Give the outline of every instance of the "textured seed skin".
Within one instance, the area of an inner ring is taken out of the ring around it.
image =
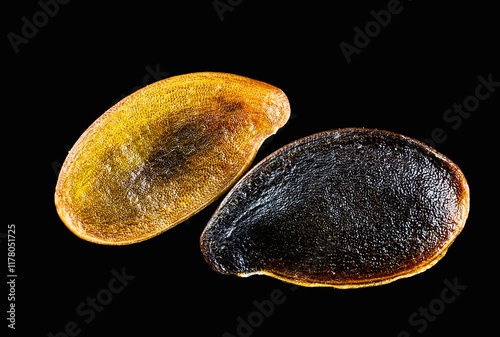
[[[107,111],[84,132],[70,151],[62,167],[56,187],[55,202],[59,216],[71,231],[83,239],[96,243],[113,245],[134,243],[154,236],[176,225],[201,209],[225,192],[247,169],[263,141],[286,123],[290,113],[289,102],[281,90],[268,84],[241,76],[223,73],[204,72],[177,76],[154,83],[128,96]]]
[[[385,131],[353,128],[328,131],[310,136],[290,144],[272,154],[254,167],[230,191],[206,227],[200,239],[202,253],[212,268],[220,273],[242,276],[262,274],[303,286],[329,286],[339,288],[356,288],[383,284],[424,271],[436,263],[444,254],[464,226],[469,211],[469,187],[460,169],[446,157],[422,143],[404,136]]]

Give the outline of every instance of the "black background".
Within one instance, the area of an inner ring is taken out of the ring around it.
[[[3,174],[5,184],[1,233],[7,233],[7,224],[16,224],[16,331],[7,330],[5,317],[1,321],[10,336],[46,336],[64,331],[68,322],[74,321],[81,336],[137,335],[154,336],[183,335],[223,336],[225,332],[237,336],[238,318],[256,317],[254,301],[268,300],[275,289],[283,291],[283,301],[246,336],[299,335],[361,335],[399,336],[437,336],[469,333],[488,335],[497,332],[497,222],[494,203],[497,199],[497,138],[500,86],[457,126],[442,119],[445,111],[474,93],[481,76],[500,82],[498,43],[500,20],[493,6],[467,2],[401,1],[402,10],[348,63],[339,46],[342,41],[353,45],[356,26],[362,28],[373,19],[371,12],[387,8],[388,1],[348,1],[324,2],[284,1],[229,1],[235,5],[220,18],[211,1],[119,1],[95,2],[73,1],[61,6],[15,54],[7,33],[21,34],[24,16],[30,21],[41,8],[35,0],[4,4],[4,75]],[[163,77],[199,71],[230,72],[264,81],[283,89],[291,103],[292,119],[261,147],[254,164],[292,140],[329,129],[357,126],[390,130],[421,140],[429,139],[436,128],[443,129],[447,139],[434,146],[461,167],[471,187],[471,211],[465,228],[444,259],[425,273],[384,286],[355,290],[324,288],[300,288],[292,292],[289,285],[260,275],[244,279],[220,275],[210,269],[199,251],[199,236],[221,199],[215,202],[184,223],[146,242],[122,247],[101,246],[78,239],[60,222],[53,201],[58,168],[78,136],[114,102],[143,84],[148,68],[159,69]],[[136,277],[90,320],[75,309],[107,288],[114,270]],[[450,303],[439,302],[446,280],[468,286]],[[409,322],[409,316],[431,307],[440,312],[422,325]],[[7,317],[7,271],[3,275],[2,314]],[[7,256],[6,238],[2,238],[2,252]]]

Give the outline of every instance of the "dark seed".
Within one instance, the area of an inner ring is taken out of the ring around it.
[[[445,253],[464,226],[469,211],[469,187],[460,169],[446,157],[421,142],[391,132],[358,128],[328,131],[304,138],[286,146],[266,158],[245,175],[226,197],[206,227],[201,238],[201,248],[205,258],[212,268],[220,273],[244,276],[263,274],[303,286],[330,286],[340,288],[354,288],[385,284],[400,278],[412,276],[433,266]]]

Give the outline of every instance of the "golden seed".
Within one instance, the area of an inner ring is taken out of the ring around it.
[[[248,168],[262,142],[286,123],[290,115],[289,101],[281,90],[268,84],[241,76],[223,73],[205,72],[177,76],[154,83],[126,97],[103,114],[82,134],[67,156],[60,173],[55,192],[55,202],[59,216],[70,230],[83,239],[96,243],[113,245],[128,244],[148,239],[165,231],[193,215],[224,193]]]

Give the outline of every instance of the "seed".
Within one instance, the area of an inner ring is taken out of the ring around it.
[[[156,82],[124,98],[95,121],[81,136],[68,154],[60,173],[55,192],[55,202],[59,216],[70,230],[83,239],[96,243],[113,245],[128,244],[148,239],[180,223],[212,202],[228,189],[248,168],[262,142],[286,123],[290,115],[289,101],[280,89],[259,81],[231,74],[206,72],[182,75]]]
[[[355,288],[385,284],[404,277],[412,276],[433,266],[445,253],[464,226],[469,211],[469,187],[460,169],[446,157],[421,142],[391,132],[357,128],[327,131],[303,138],[280,149],[256,165],[233,187],[207,225],[201,237],[201,249],[206,260],[213,269],[223,274],[246,276],[261,274],[303,286],[329,286],[339,288]]]

